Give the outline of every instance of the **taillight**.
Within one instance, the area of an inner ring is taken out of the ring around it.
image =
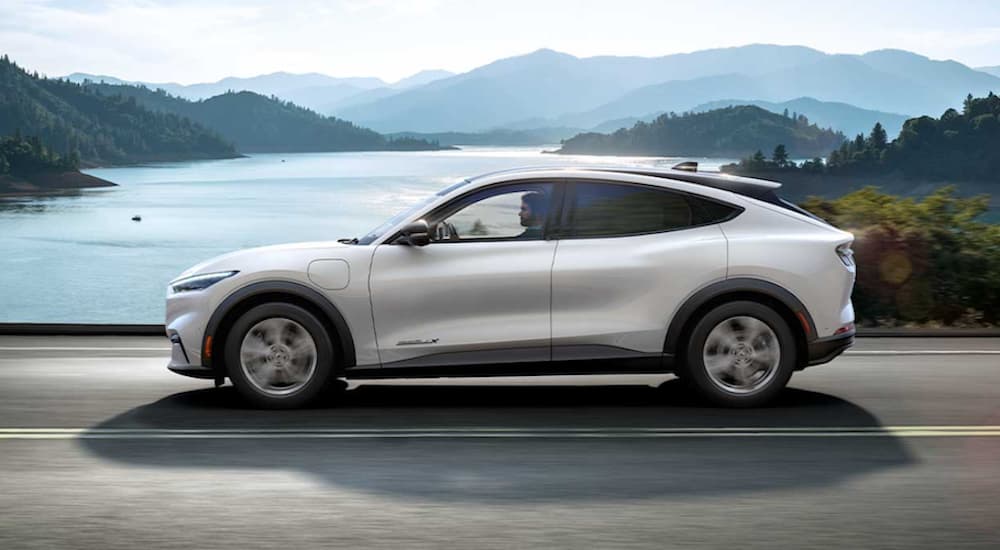
[[[834,335],[838,335],[855,331],[855,324],[852,322],[838,328],[834,333]]]
[[[854,254],[851,248],[851,243],[845,243],[836,247],[836,253],[843,264],[848,267],[851,267],[855,265],[854,258]]]

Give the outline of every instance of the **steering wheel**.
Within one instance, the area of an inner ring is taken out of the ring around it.
[[[457,230],[454,225],[446,221],[442,221],[435,225],[435,231],[434,240],[438,241],[451,240],[459,240],[459,235]]]

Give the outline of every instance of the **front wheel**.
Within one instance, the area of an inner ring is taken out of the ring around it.
[[[268,408],[293,408],[303,406],[314,400],[336,381],[334,373],[335,353],[330,337],[321,322],[310,312],[295,305],[283,303],[269,303],[254,307],[238,318],[229,332],[226,341],[225,355],[228,374],[239,393],[253,405]]]
[[[708,400],[718,405],[733,407],[749,407],[763,405],[772,399],[785,387],[795,368],[797,351],[794,336],[783,318],[771,308],[756,302],[739,301],[720,305],[703,316],[694,327],[685,355],[684,378]]]

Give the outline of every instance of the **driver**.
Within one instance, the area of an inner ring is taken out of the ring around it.
[[[524,239],[541,239],[543,235],[543,227],[548,211],[548,204],[547,197],[541,192],[534,191],[524,194],[521,198],[521,205],[519,213],[521,227],[522,226],[526,228],[517,238]]]

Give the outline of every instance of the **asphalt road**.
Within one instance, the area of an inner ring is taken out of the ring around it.
[[[0,337],[0,548],[189,548],[218,547],[507,548],[830,547],[997,548],[1000,544],[1000,339],[866,339],[833,363],[798,373],[774,407],[741,411],[704,408],[668,377],[575,378],[572,386],[561,380],[500,379],[477,385],[456,381],[361,386],[343,393],[339,405],[280,412],[244,409],[231,390],[166,372],[166,343],[161,338]]]

